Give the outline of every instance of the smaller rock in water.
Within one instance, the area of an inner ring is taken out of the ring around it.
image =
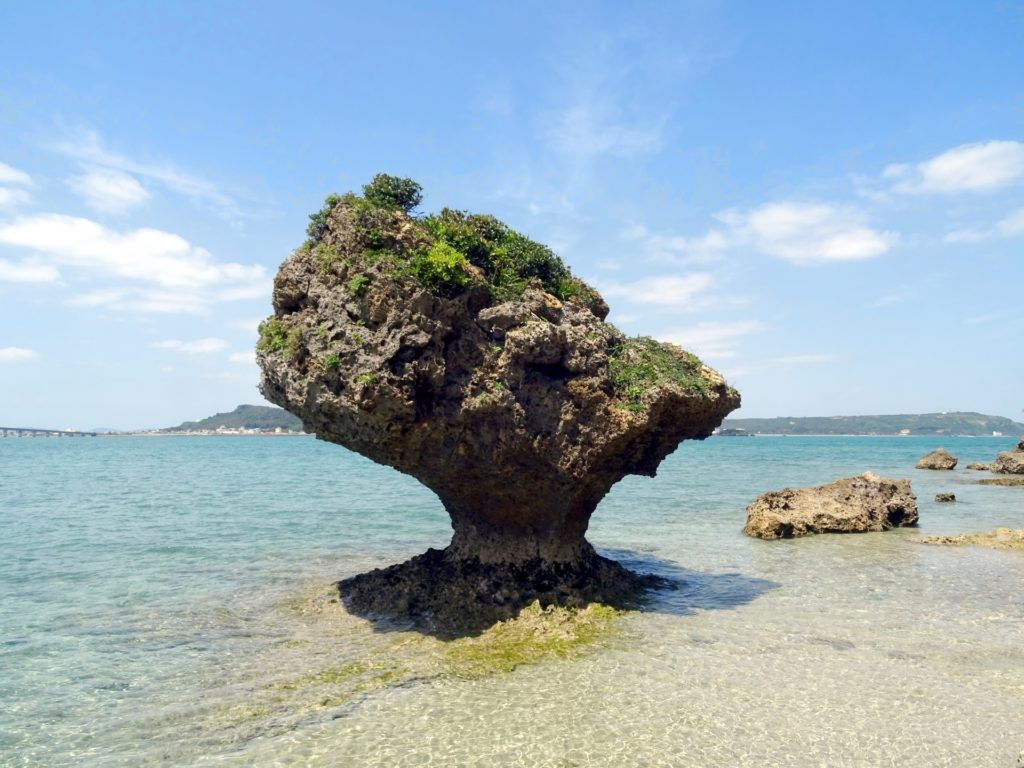
[[[916,465],[917,469],[942,470],[953,470],[959,460],[944,448],[938,448],[920,458]]]
[[[956,498],[954,493],[945,492],[936,494],[935,499],[936,502],[941,502],[946,503],[951,502],[955,502]]]
[[[1012,451],[1002,452],[998,454],[995,460],[989,467],[992,472],[1004,474],[1024,474],[1024,439],[1022,439]]]
[[[978,462],[966,465],[966,469],[970,470],[989,471],[991,465],[983,463],[976,463]]]
[[[849,533],[890,530],[895,527],[916,525],[918,518],[916,500],[908,480],[889,480],[868,472],[863,475],[839,480],[815,488],[789,489],[764,493],[747,508],[748,517],[743,532],[751,536],[766,539],[790,538],[819,533]]]

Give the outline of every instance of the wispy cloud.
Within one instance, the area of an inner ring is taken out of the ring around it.
[[[227,343],[224,339],[210,337],[189,341],[184,341],[172,339],[158,342],[152,345],[153,348],[158,349],[170,350],[186,354],[195,355],[209,354],[223,350],[227,347]]]
[[[717,218],[731,228],[734,241],[750,245],[760,251],[795,264],[805,264],[870,259],[884,254],[894,246],[900,237],[894,232],[876,230],[865,225],[866,215],[856,208],[823,203],[797,202],[771,202],[745,212],[732,210],[718,214]]]
[[[60,279],[60,272],[51,265],[42,263],[31,258],[20,262],[13,262],[0,258],[0,282],[29,283],[52,283]]]
[[[31,176],[27,173],[0,161],[0,183],[19,185],[31,185],[32,181]]]
[[[23,205],[32,202],[32,197],[28,191],[19,187],[31,186],[33,182],[29,174],[5,163],[0,162],[0,183],[7,186],[0,186],[0,208],[12,208],[19,205]]]
[[[249,351],[247,352],[239,352],[231,353],[228,357],[229,362],[240,364],[255,364],[255,351]]]
[[[26,362],[34,360],[38,358],[38,354],[34,351],[30,349],[12,346],[0,347],[0,364],[8,364]]]
[[[236,223],[244,218],[242,209],[235,199],[214,183],[197,175],[182,170],[166,162],[139,161],[106,149],[95,131],[86,131],[73,138],[53,145],[53,149],[87,166],[139,177],[186,196],[196,202],[212,207],[221,217]]]
[[[743,339],[764,329],[763,325],[756,321],[739,321],[727,322],[705,321],[690,326],[673,329],[657,335],[662,339],[675,343],[700,356],[719,360],[735,357],[736,349]]]
[[[698,272],[682,275],[662,275],[643,278],[629,282],[610,282],[600,284],[600,290],[605,297],[620,298],[639,304],[652,304],[664,307],[669,306],[684,310],[697,296],[710,288],[714,282],[711,274],[702,272]]]
[[[100,212],[118,214],[123,213],[139,205],[149,198],[149,193],[133,176],[120,171],[101,168],[93,168],[82,174],[68,179],[68,185],[84,199],[88,206]]]
[[[995,238],[1013,238],[1024,234],[1024,208],[1020,208],[1011,212],[993,225],[978,227],[956,229],[946,234],[943,239],[945,243],[958,244],[965,243],[969,244],[976,243]]]
[[[632,224],[619,234],[624,240],[637,242],[651,261],[681,264],[703,264],[718,261],[727,250],[733,245],[733,241],[727,233],[719,229],[710,229],[703,235],[695,237],[656,233],[650,232],[644,225]]]
[[[137,282],[143,286],[115,287],[84,295],[73,301],[80,306],[123,305],[129,294],[137,294],[134,305],[148,304],[155,308],[149,311],[194,311],[217,300],[231,300],[268,295],[270,279],[262,266],[219,262],[207,251],[172,233],[148,228],[119,232],[87,219],[55,214],[22,217],[0,228],[0,243],[28,249],[34,254],[22,262],[0,267],[0,276],[19,277],[23,281],[33,276],[39,281],[56,279],[57,267],[67,267],[87,277],[109,277]]]
[[[1007,140],[992,140],[985,142],[964,144],[948,150],[926,161],[915,164],[891,164],[885,170],[882,178],[891,182],[893,191],[906,194],[972,192],[982,192],[999,189],[1024,180],[1024,143]]]
[[[807,354],[797,354],[776,357],[767,359],[763,362],[767,365],[778,367],[790,367],[810,365],[818,365],[833,362],[838,359],[836,355],[829,353],[811,353]]]

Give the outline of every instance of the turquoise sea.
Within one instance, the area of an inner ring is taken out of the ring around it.
[[[636,568],[677,578],[681,587],[655,594],[646,610],[623,615],[613,638],[579,658],[557,658],[486,677],[463,676],[444,664],[444,643],[401,627],[377,627],[347,614],[331,599],[334,580],[448,543],[448,518],[435,497],[411,479],[314,438],[184,437],[16,438],[0,440],[0,764],[7,766],[289,765],[360,766],[865,766],[1005,768],[1014,764],[1024,743],[1024,559],[1021,553],[921,545],[916,536],[1024,526],[1024,489],[973,485],[984,473],[915,471],[916,458],[942,444],[966,463],[990,460],[1017,437],[997,438],[716,438],[684,445],[664,462],[657,478],[629,478],[615,488],[593,517],[589,538],[601,551]],[[878,534],[817,536],[795,541],[763,542],[742,536],[746,505],[764,490],[818,484],[865,471],[911,479],[922,511],[920,527]],[[955,491],[957,504],[934,503],[938,491]]]

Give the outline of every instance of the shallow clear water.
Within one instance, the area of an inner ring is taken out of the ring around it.
[[[927,547],[916,536],[1024,526],[1024,489],[973,485],[985,473],[915,471],[917,457],[942,444],[966,463],[992,460],[1013,438],[719,438],[683,445],[653,478],[629,478],[614,489],[595,514],[588,537],[604,552],[636,568],[679,578],[682,588],[657,594],[647,610],[622,617],[616,637],[580,658],[556,659],[486,678],[465,679],[445,668],[442,642],[397,627],[388,632],[345,614],[330,598],[332,581],[448,542],[448,518],[433,495],[406,477],[311,438],[86,438],[0,439],[0,765],[690,766],[1011,766],[1024,742],[1024,555],[977,548]],[[746,505],[764,490],[821,483],[867,470],[912,480],[922,514],[919,529],[764,543],[741,535]],[[934,504],[933,495],[955,491],[957,504]]]

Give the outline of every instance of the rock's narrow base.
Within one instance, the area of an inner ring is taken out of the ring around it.
[[[537,560],[519,564],[498,564],[455,558],[446,550],[430,550],[405,562],[354,576],[337,583],[341,598],[348,611],[361,616],[412,621],[419,626],[441,634],[455,634],[480,630],[518,614],[522,608],[538,600],[543,607],[550,605],[582,607],[590,603],[600,603],[619,608],[638,608],[647,589],[668,585],[661,577],[633,573],[618,563],[591,552],[575,563],[555,563]]]

